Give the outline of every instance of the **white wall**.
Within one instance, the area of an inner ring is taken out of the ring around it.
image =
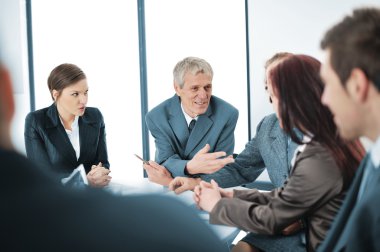
[[[342,19],[344,15],[349,14],[353,8],[370,5],[380,7],[380,0],[337,0],[333,1],[329,0],[310,1],[298,0],[249,0],[249,14],[250,48],[251,52],[250,57],[251,87],[251,107],[252,137],[256,132],[256,126],[264,116],[274,112],[268,100],[268,96],[264,89],[264,65],[265,61],[277,52],[284,51],[295,53],[307,54],[322,60],[323,55],[319,45],[324,33],[334,24]],[[264,173],[258,178],[262,180],[269,180],[268,174]],[[368,141],[364,143],[368,147]]]
[[[141,162],[132,154],[142,154],[142,145],[140,97],[138,31],[137,14],[137,1],[113,0],[104,1],[82,0],[32,0],[35,77],[36,109],[40,109],[51,105],[52,101],[47,85],[47,79],[52,69],[63,63],[72,63],[78,65],[86,74],[89,87],[89,97],[88,106],[99,108],[104,118],[107,136],[107,147],[113,181],[131,184],[143,178],[143,170]]]
[[[214,71],[213,86],[213,94],[227,101],[239,110],[239,118],[235,130],[235,153],[240,153],[248,140],[248,115],[247,96],[245,31],[244,0],[153,0],[145,0],[147,61],[148,93],[148,104],[150,109],[174,95],[172,70],[177,62],[188,56],[195,56],[206,59],[211,65]],[[155,146],[153,137],[150,138],[151,159],[154,159]]]
[[[23,132],[24,132],[24,119],[29,110],[29,93],[27,63],[26,38],[25,5],[25,1],[19,0],[0,0],[0,50],[3,62],[8,68],[12,77],[14,92],[14,96],[16,104],[16,111],[12,126],[12,138],[16,149],[23,153],[25,152]]]
[[[380,7],[380,0],[337,0],[333,1],[329,0],[308,1],[300,0],[249,0],[249,20],[251,59],[251,103],[252,131],[253,136],[255,133],[255,127],[266,114],[273,113],[271,105],[269,104],[267,95],[264,90],[264,65],[265,61],[277,52],[286,51],[296,53],[308,54],[322,60],[323,56],[319,46],[320,41],[327,30],[334,24],[342,19],[344,15],[351,13],[352,9],[356,7],[369,6],[367,5]]]
[[[380,6],[379,0],[339,0],[333,1],[325,0],[313,1],[291,0],[249,0],[249,20],[251,59],[251,99],[252,135],[254,135],[257,123],[266,115],[273,112],[263,88],[264,73],[263,68],[264,61],[278,51],[286,51],[309,54],[318,58],[322,56],[319,47],[319,42],[326,30],[342,18],[344,14],[349,13],[353,8],[369,4]],[[16,113],[12,129],[13,140],[16,148],[22,152],[25,150],[23,136],[25,115],[29,110],[29,95],[26,46],[25,5],[25,0],[0,0],[0,51],[3,59],[11,72],[15,89]],[[87,56],[92,62],[89,67],[85,67],[90,78],[95,81],[109,84],[107,77],[101,79],[93,66],[99,63],[109,65],[113,63],[112,57],[133,58],[137,63],[137,28],[133,28],[136,24],[136,18],[137,10],[133,1],[125,17],[133,20],[133,25],[128,21],[128,31],[134,35],[126,39],[135,53],[123,56],[114,54],[107,54],[106,50],[92,58]],[[122,84],[116,81],[120,85],[139,85],[137,75],[138,71],[136,62],[128,67],[119,69],[116,73],[126,76],[134,76],[134,81],[129,81]],[[103,98],[103,91],[94,91],[94,106],[106,107],[109,102]],[[134,152],[139,152],[141,147],[134,142],[131,146],[119,146],[123,153],[129,157]],[[134,165],[128,166],[120,165],[119,169],[123,170],[130,175],[134,169],[138,169],[136,174],[140,174],[141,170]],[[125,28],[118,30],[111,30],[101,25],[97,26],[109,32],[107,38],[111,38]],[[46,90],[44,94],[39,95],[39,101],[46,101],[42,106],[48,105],[49,95]],[[71,49],[67,47],[65,50],[45,47],[41,52],[48,50],[58,53]],[[87,9],[74,18],[85,19],[91,9]],[[94,38],[88,45],[102,44]],[[47,78],[48,72],[47,70],[40,73],[43,79]],[[49,63],[48,71],[59,62]],[[104,57],[109,58],[106,62],[98,60]],[[100,30],[95,27],[91,32],[95,33]],[[105,113],[108,123],[111,116]],[[122,124],[116,123],[111,125],[122,127]],[[212,61],[214,66],[222,63]],[[77,0],[76,3],[84,3],[84,0]],[[211,20],[214,12],[209,12]],[[235,48],[225,48],[230,52]],[[120,112],[119,106],[113,108]],[[108,72],[113,75],[112,67]],[[48,1],[44,3],[45,7],[49,5]],[[120,39],[113,38],[113,41],[120,41]],[[36,85],[43,84],[37,80]],[[128,74],[124,74],[126,70],[130,70]],[[112,127],[109,122],[106,127]],[[218,1],[214,1],[213,4],[217,5]],[[159,85],[168,85],[167,82]],[[173,62],[169,65],[171,70]],[[62,16],[66,13],[58,13]],[[82,32],[86,33],[86,27]],[[124,150],[131,147],[129,151]],[[42,36],[46,38],[46,33]],[[171,75],[168,71],[167,76]],[[40,57],[44,55],[39,53]]]
[[[53,67],[64,62],[74,63],[83,69],[89,80],[89,106],[98,107],[104,115],[107,134],[107,145],[113,179],[129,183],[142,179],[142,163],[134,157],[133,153],[142,154],[142,146],[140,106],[140,95],[137,18],[137,1],[114,0],[104,1],[80,0],[33,0],[33,34],[34,48],[36,104],[37,109],[48,106],[52,103],[46,83],[46,79]],[[214,68],[213,93],[231,103],[240,110],[240,114],[236,132],[236,152],[240,152],[248,139],[248,111],[247,107],[244,11],[244,0],[221,0],[215,1],[193,0],[145,0],[148,92],[148,101],[151,108],[174,94],[172,79],[172,70],[177,61],[187,56],[197,56],[207,59]],[[155,144],[151,141],[151,159],[154,159]],[[225,18],[229,14],[233,21]],[[214,12],[216,3],[219,11]]]

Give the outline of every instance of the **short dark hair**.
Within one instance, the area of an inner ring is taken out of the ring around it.
[[[51,94],[52,99],[54,100],[54,98],[52,94],[53,90],[59,91],[59,95],[61,93],[63,89],[76,83],[81,80],[86,79],[86,76],[82,70],[77,66],[73,64],[65,63],[54,68],[51,72],[48,78],[48,87]]]
[[[361,69],[366,75],[368,79],[375,83],[376,87],[380,91],[380,8],[361,8],[359,9],[355,9],[352,14],[347,16],[340,22],[328,30],[321,42],[321,49],[329,49],[331,53],[330,59],[332,68],[334,69],[344,86],[351,73],[352,69],[357,68]]]
[[[319,143],[329,149],[342,173],[345,189],[348,186],[364,154],[364,149],[359,141],[347,141],[342,139],[337,132],[337,128],[333,120],[333,116],[328,108],[322,104],[321,99],[324,85],[319,74],[321,63],[316,59],[310,56],[304,55],[290,55],[269,71],[269,76],[274,94],[278,98],[279,102],[278,106],[279,114],[284,132],[290,135],[292,140],[300,144],[302,143],[294,131],[295,127],[304,134],[313,134],[313,140]]]

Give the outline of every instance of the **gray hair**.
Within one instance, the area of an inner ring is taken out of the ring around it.
[[[207,75],[211,77],[212,80],[213,76],[213,71],[211,66],[208,62],[203,59],[195,57],[187,57],[177,63],[173,70],[173,74],[174,82],[178,84],[182,90],[184,83],[184,76],[188,73],[195,75],[199,73],[202,73]]]

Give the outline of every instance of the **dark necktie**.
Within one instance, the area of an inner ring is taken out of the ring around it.
[[[191,132],[193,129],[195,125],[196,121],[195,119],[192,119],[188,127],[189,133],[190,135],[191,133]]]

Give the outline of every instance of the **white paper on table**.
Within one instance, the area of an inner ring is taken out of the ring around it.
[[[61,179],[62,184],[65,185],[71,184],[74,185],[83,184],[88,185],[88,182],[85,170],[83,164],[81,164],[75,169],[73,171],[68,177]]]

